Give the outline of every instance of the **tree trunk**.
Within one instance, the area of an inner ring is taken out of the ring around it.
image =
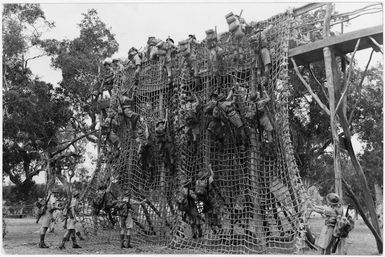
[[[380,234],[373,226],[367,218],[362,207],[353,191],[346,181],[344,180],[342,180],[347,192],[350,196],[356,206],[356,212],[359,211],[364,221],[368,227],[371,231],[375,238],[377,245],[378,250],[381,255],[383,251],[383,245],[382,240]]]
[[[336,96],[335,91],[339,92],[340,85],[339,80],[339,75],[338,68],[335,55],[333,48],[329,47],[325,47],[323,50],[325,69],[328,87],[329,104],[330,116],[330,121],[333,143],[333,158],[334,162],[335,184],[335,192],[343,199],[342,185],[341,178],[341,167],[339,155],[339,147],[337,125],[336,117],[335,113],[336,103],[335,98]],[[324,36],[325,38],[330,36],[330,23],[332,8],[332,3],[327,3],[327,11],[324,23]]]

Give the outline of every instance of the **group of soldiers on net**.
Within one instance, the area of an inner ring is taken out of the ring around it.
[[[194,35],[189,35],[188,39],[179,42],[178,48],[170,37],[163,41],[150,36],[144,54],[133,47],[128,51],[128,63],[124,64],[117,59],[111,61],[107,60],[103,63],[104,69],[100,86],[92,93],[96,100],[103,96],[103,92],[107,91],[112,96],[113,87],[121,73],[127,68],[134,69],[134,83],[130,89],[118,96],[119,107],[115,110],[110,109],[108,104],[101,108],[104,118],[101,127],[107,139],[118,150],[121,144],[117,131],[121,121],[127,118],[133,135],[139,146],[137,152],[141,159],[146,159],[146,148],[150,142],[148,123],[134,111],[136,90],[139,84],[139,75],[141,70],[142,62],[160,59],[167,74],[167,83],[172,84],[172,57],[178,52],[184,57],[184,66],[190,70],[190,74],[196,78],[198,74],[197,58],[192,48],[198,43]],[[194,238],[202,236],[201,219],[195,201],[201,201],[204,207],[203,211],[207,216],[209,225],[213,228],[220,228],[220,224],[217,211],[218,207],[213,194],[213,173],[210,165],[209,172],[199,172],[195,192],[188,188],[191,181],[186,178],[182,179],[177,202],[185,220],[189,222],[192,228]],[[259,113],[258,125],[261,131],[266,131],[267,141],[271,143],[273,128],[265,110],[265,105],[271,99],[263,88],[267,84],[271,66],[270,54],[268,47],[266,34],[272,27],[268,27],[264,30],[258,30],[250,37],[250,41],[255,50],[256,78],[262,86],[258,91],[254,86],[249,98],[256,107],[247,109],[245,118],[252,121],[256,118],[256,113]],[[203,107],[203,112],[212,116],[207,128],[213,138],[223,144],[225,136],[225,122],[228,121],[235,126],[241,140],[241,147],[245,148],[247,139],[244,123],[236,106],[237,101],[236,94],[242,92],[238,84],[229,91],[227,97],[218,91],[212,93],[207,104]],[[199,119],[198,114],[202,105],[202,101],[197,95],[185,93],[180,98],[181,107],[179,113],[179,126],[184,132],[190,142],[196,143],[199,132]],[[114,203],[115,207],[119,211],[121,232],[121,247],[131,247],[130,240],[130,231],[133,225],[129,210],[130,204],[138,202],[125,195]],[[165,119],[158,121],[155,125],[155,137],[159,147],[159,151],[165,159],[166,165],[174,164],[173,149],[173,143],[168,136],[168,119],[167,114]],[[67,231],[59,248],[65,248],[65,243],[71,237],[74,248],[79,248],[75,237],[81,233],[75,230],[79,192],[74,191],[69,206],[66,210],[65,218]],[[242,58],[243,51],[240,44],[248,27],[244,19],[237,15],[230,13],[225,16],[233,39],[239,46],[235,51],[235,56]],[[208,49],[212,72],[217,73],[222,58],[223,50],[219,44],[218,37],[215,30],[207,30],[205,44]],[[57,193],[53,192],[46,202],[40,205],[42,224],[39,247],[44,248],[48,247],[44,242],[45,235],[52,219],[52,213],[58,208],[54,206],[52,200]],[[124,241],[129,242],[125,246]]]
[[[159,59],[167,73],[167,83],[172,83],[172,59],[177,52],[184,58],[183,67],[189,70],[191,75],[196,78],[199,74],[196,54],[194,48],[199,44],[194,35],[189,35],[188,39],[179,42],[178,47],[174,45],[174,41],[169,37],[163,41],[152,36],[148,38],[146,49],[142,52],[133,47],[129,50],[127,61],[123,62],[117,59],[104,61],[104,74],[99,87],[93,92],[97,100],[107,90],[112,98],[112,89],[123,70],[130,69],[134,71],[134,82],[127,91],[118,92],[118,106],[112,108],[107,104],[102,108],[103,118],[102,128],[111,144],[119,149],[120,143],[117,131],[123,120],[130,121],[133,138],[139,143],[138,152],[142,159],[146,159],[146,149],[150,140],[148,122],[135,111],[135,95],[139,85],[139,77],[142,67],[142,63]],[[226,17],[232,39],[238,47],[234,49],[234,56],[242,57],[243,51],[240,44],[247,33],[251,35],[248,39],[255,52],[255,68],[256,72],[250,94],[246,95],[245,90],[238,90],[242,87],[237,85],[226,95],[218,90],[212,93],[207,104],[203,109],[204,113],[209,115],[211,119],[207,128],[214,139],[223,144],[226,120],[235,126],[237,135],[241,142],[241,148],[244,149],[247,143],[246,127],[237,106],[239,99],[236,95],[241,95],[243,102],[249,101],[246,114],[244,118],[252,124],[256,119],[258,129],[261,135],[266,132],[266,142],[271,142],[273,128],[267,113],[266,105],[270,98],[265,89],[268,84],[272,65],[268,43],[268,33],[272,29],[271,25],[262,30],[255,26],[249,26],[241,16],[229,13]],[[191,92],[182,92],[179,98],[180,109],[176,116],[177,130],[182,130],[189,142],[196,142],[199,131],[199,124],[198,115],[202,106],[202,100]],[[155,136],[160,151],[164,156],[168,165],[173,164],[173,145],[167,133],[169,122],[168,117],[155,123]],[[209,61],[213,73],[217,75],[223,56],[223,49],[220,44],[216,31],[211,29],[206,31],[205,45],[209,51]],[[234,90],[240,91],[235,93]]]

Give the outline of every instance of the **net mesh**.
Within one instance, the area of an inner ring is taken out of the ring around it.
[[[129,121],[120,114],[117,134],[120,139],[119,148],[107,144],[101,134],[100,158],[93,178],[88,187],[86,199],[92,200],[96,195],[98,182],[109,176],[116,177],[118,192],[130,192],[133,199],[147,199],[133,210],[133,237],[134,243],[147,243],[163,245],[173,249],[182,249],[186,252],[192,251],[226,253],[245,253],[288,252],[298,250],[303,242],[303,189],[294,157],[288,120],[288,53],[290,14],[284,13],[257,24],[263,28],[272,25],[268,38],[272,64],[268,84],[264,87],[271,99],[265,111],[273,125],[273,141],[268,143],[257,122],[246,118],[248,111],[256,107],[249,97],[259,78],[255,70],[255,48],[250,38],[252,33],[248,33],[239,41],[233,40],[230,33],[221,34],[219,45],[224,49],[221,62],[213,63],[210,59],[210,52],[204,44],[195,44],[192,48],[198,69],[198,76],[194,76],[182,55],[178,54],[172,58],[173,80],[170,85],[165,68],[165,59],[149,60],[142,63],[138,86],[135,92],[134,111],[142,117],[133,131]],[[211,117],[202,111],[198,112],[198,123],[186,130],[180,125],[184,106],[181,100],[183,95],[194,93],[200,100],[203,107],[208,104],[211,93],[215,92],[226,93],[235,88],[234,93],[242,126],[234,126],[239,119],[233,117],[224,121],[225,133],[224,142],[215,141],[207,130]],[[192,239],[193,233],[189,222],[185,220],[176,203],[176,196],[180,188],[182,178],[189,178],[192,191],[200,171],[206,171],[210,164],[214,174],[214,193],[210,196],[219,222],[212,224],[210,215],[204,210],[202,201],[195,201],[202,225],[202,238]],[[84,201],[82,216],[83,223],[90,236],[108,241],[118,236],[118,226],[112,227],[107,214],[102,211],[97,218],[92,217],[90,201]],[[135,84],[134,69],[127,69],[116,77],[108,111],[117,113],[120,96]],[[158,122],[163,120],[167,122],[166,137],[157,138],[155,128]],[[191,140],[195,134],[196,140]]]

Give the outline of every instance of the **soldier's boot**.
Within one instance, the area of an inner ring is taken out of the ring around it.
[[[45,236],[45,234],[40,234],[40,237],[39,248],[50,248],[45,244],[44,240]]]
[[[124,241],[125,243],[125,235],[124,234],[120,234],[120,241],[121,245],[120,243],[120,248],[126,248]]]
[[[198,237],[201,238],[203,236],[202,229],[201,225],[197,225],[198,233]]]
[[[84,239],[79,231],[77,231],[76,234],[78,237],[80,241],[84,241],[85,239],[85,237]]]
[[[63,239],[60,245],[59,244],[59,249],[62,249],[60,250],[65,249],[65,244],[66,240],[64,237]]]
[[[131,235],[127,235],[127,248],[133,248],[133,246],[131,244]]]
[[[82,248],[82,247],[78,245],[76,241],[76,237],[75,236],[71,236],[73,237],[71,238],[73,242],[72,248]]]

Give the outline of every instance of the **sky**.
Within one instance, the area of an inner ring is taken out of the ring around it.
[[[189,34],[195,34],[198,40],[204,39],[206,29],[216,28],[218,32],[224,32],[229,29],[224,16],[230,12],[238,14],[242,11],[242,16],[247,22],[264,20],[274,15],[285,12],[288,8],[297,8],[306,4],[308,2],[292,2],[286,1],[274,2],[246,1],[213,1],[208,2],[200,1],[191,2],[183,1],[162,1],[122,2],[106,3],[93,1],[94,3],[87,2],[83,0],[82,3],[66,2],[51,2],[39,1],[47,19],[55,22],[55,27],[43,34],[43,38],[53,38],[59,40],[67,39],[71,40],[79,36],[79,24],[82,18],[81,14],[92,8],[96,9],[100,18],[111,30],[119,44],[119,50],[113,57],[126,58],[128,50],[132,47],[140,48],[144,47],[149,36],[153,36],[165,40],[169,35],[176,42],[186,39]],[[61,81],[61,70],[54,70],[50,65],[50,57],[43,57],[28,62],[33,73],[39,76],[43,80],[55,84]],[[382,13],[359,18],[350,27],[345,28],[345,32],[383,24]],[[356,10],[370,4],[366,2],[338,2],[335,9],[340,13]],[[365,67],[370,50],[357,52],[356,56],[361,67]],[[88,146],[85,167],[91,167],[90,157],[94,152],[91,146]],[[382,55],[376,53],[373,58],[372,64],[383,59]],[[44,182],[44,173],[37,178],[38,182]],[[33,56],[36,55],[37,51],[29,53]]]

